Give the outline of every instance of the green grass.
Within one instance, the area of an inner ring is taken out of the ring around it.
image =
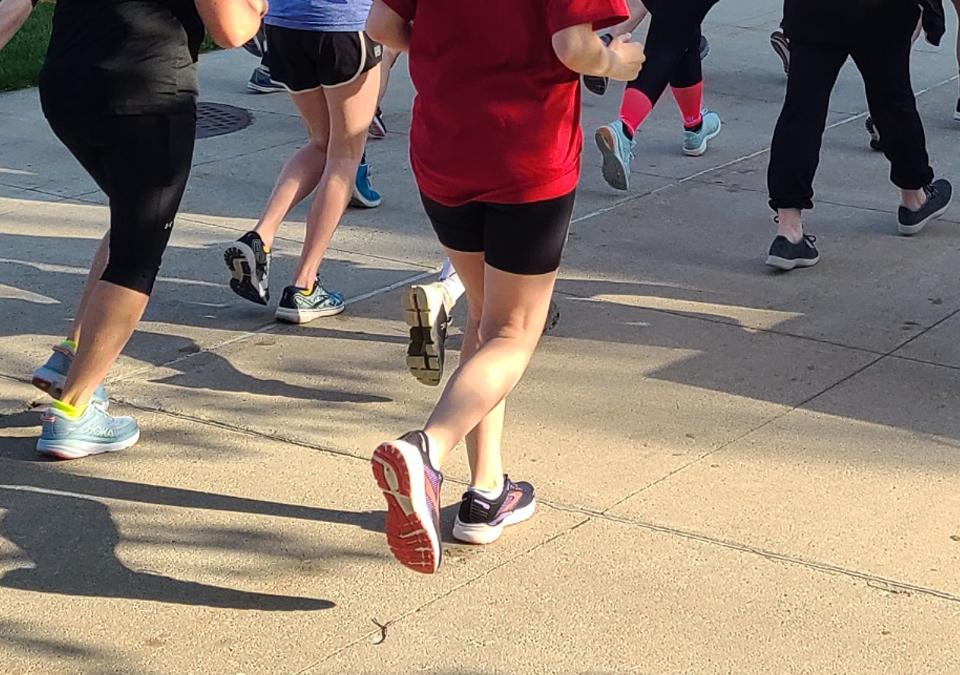
[[[43,1],[36,7],[31,16],[19,32],[0,53],[0,92],[8,91],[36,85],[38,76],[47,49],[52,23],[54,5]],[[201,48],[202,53],[218,48],[207,35]]]
[[[52,4],[42,3],[37,6],[26,23],[17,34],[0,53],[0,92],[12,90],[35,85],[38,74],[43,61],[49,39],[54,8]]]

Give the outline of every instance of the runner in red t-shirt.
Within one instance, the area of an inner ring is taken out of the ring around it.
[[[532,485],[512,482],[503,472],[500,453],[505,398],[519,381],[535,349],[547,316],[579,180],[581,147],[579,73],[629,81],[636,76],[643,61],[643,47],[622,36],[608,46],[593,32],[623,21],[629,15],[624,0],[486,0],[479,2],[440,0],[375,0],[366,26],[371,37],[389,47],[409,51],[410,72],[417,91],[411,131],[411,160],[427,215],[466,288],[470,308],[459,365],[425,427],[376,448],[372,468],[388,502],[387,539],[398,561],[419,572],[433,573],[441,557],[439,526],[441,466],[447,453],[465,437],[472,476],[453,529],[454,537],[472,543],[492,543],[506,526],[531,518],[536,507]]]

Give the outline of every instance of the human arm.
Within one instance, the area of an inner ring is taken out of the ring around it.
[[[233,48],[241,46],[255,35],[268,8],[267,0],[195,0],[198,12],[209,34],[218,45],[224,48]]]
[[[639,43],[629,42],[630,35],[622,35],[613,39],[608,46],[594,31],[592,24],[578,24],[553,33],[552,40],[553,48],[559,60],[569,69],[580,74],[608,77],[615,80],[630,81],[637,76],[645,59],[643,45]]]
[[[375,41],[398,52],[403,52],[409,49],[412,26],[411,22],[381,0],[374,0],[366,24],[366,33]]]
[[[2,49],[19,30],[29,17],[32,11],[33,7],[31,0],[0,0],[0,49]]]

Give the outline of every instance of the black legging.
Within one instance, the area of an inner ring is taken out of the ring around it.
[[[702,23],[709,11],[719,0],[645,0],[645,4],[651,15],[650,24],[645,45],[647,59],[638,77],[626,86],[639,90],[655,105],[669,83],[673,88],[687,88],[702,81],[702,74],[699,47]]]

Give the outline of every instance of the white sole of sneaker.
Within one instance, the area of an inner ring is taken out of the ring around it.
[[[502,534],[504,529],[509,526],[518,524],[530,519],[536,511],[536,500],[534,499],[529,505],[512,513],[498,525],[476,524],[463,523],[457,516],[453,528],[453,535],[458,541],[478,545],[484,545],[494,543]]]
[[[417,448],[403,441],[391,441],[380,445],[374,452],[371,462],[374,476],[387,502],[386,534],[389,547],[397,560],[409,569],[422,573],[431,574],[437,572],[441,557],[440,535],[434,526],[425,494],[423,461]]]
[[[776,256],[769,255],[766,259],[766,264],[781,270],[788,271],[798,268],[807,268],[812,267],[820,261],[820,257],[813,259],[787,259]]]
[[[342,305],[338,307],[314,310],[294,309],[278,307],[275,313],[275,319],[282,322],[294,324],[300,324],[307,323],[320,318],[338,315],[345,310],[345,306]]]
[[[929,223],[943,215],[951,204],[948,202],[943,208],[933,213],[923,220],[916,224],[912,225],[908,225],[898,224],[898,230],[901,235],[908,236],[912,236],[920,233]]]
[[[64,460],[77,459],[93,455],[120,451],[131,447],[137,443],[140,437],[140,433],[138,429],[136,434],[130,438],[112,443],[100,443],[80,441],[73,442],[38,440],[36,448],[39,453]]]
[[[231,289],[239,296],[258,304],[267,305],[268,291],[265,285],[256,278],[256,255],[252,248],[242,241],[235,241],[226,248],[224,254],[224,261],[231,275]]]
[[[722,127],[722,121],[720,121],[716,130],[704,138],[702,142],[697,148],[689,149],[684,147],[683,152],[686,156],[695,157],[699,157],[705,154],[708,148],[708,143],[720,134]]]
[[[444,305],[442,287],[438,284],[411,286],[402,298],[404,318],[410,329],[410,340],[407,353],[406,362],[411,373],[420,382],[429,386],[436,386],[440,384],[443,374],[443,364],[441,354],[443,347],[438,330],[438,322],[445,319],[446,310]]]
[[[956,121],[960,122],[960,111],[956,111],[958,112],[955,112],[953,117],[954,121]]]
[[[382,203],[382,199],[374,201],[366,198],[357,190],[355,189],[351,198],[350,203],[351,206],[359,208],[365,208],[370,209],[379,207]]]
[[[605,181],[614,189],[625,191],[629,189],[629,180],[624,167],[617,154],[617,140],[614,134],[608,127],[604,126],[597,129],[595,133],[595,141],[603,159],[602,168],[602,175]]]

